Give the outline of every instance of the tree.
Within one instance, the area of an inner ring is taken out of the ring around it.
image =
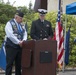
[[[0,0],[0,3],[3,4],[4,4],[4,1],[2,0]]]
[[[11,18],[13,18],[14,15],[16,11],[16,7],[12,7],[11,5],[4,4],[0,4],[0,23],[5,24],[3,23],[7,23],[5,22]]]

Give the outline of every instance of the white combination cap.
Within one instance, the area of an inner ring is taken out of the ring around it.
[[[38,12],[41,14],[46,14],[47,12],[47,10],[43,9],[38,9]]]

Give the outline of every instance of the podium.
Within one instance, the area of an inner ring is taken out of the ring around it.
[[[24,41],[22,47],[23,48],[22,51],[22,62],[21,60],[22,64],[22,75],[56,75],[56,71],[57,61],[57,42],[54,40],[39,40],[37,41],[32,40],[28,41]]]

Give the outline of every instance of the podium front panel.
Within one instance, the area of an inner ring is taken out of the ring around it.
[[[51,42],[48,40],[44,40],[46,41],[37,41],[35,45],[35,54],[34,58],[35,64],[34,62],[35,69],[34,67],[35,73],[35,75],[56,75],[56,66],[57,62],[56,64],[57,58],[57,48],[56,41],[51,41]],[[41,52],[42,54],[42,61],[40,60],[41,56]]]

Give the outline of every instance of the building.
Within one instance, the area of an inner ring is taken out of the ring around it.
[[[58,1],[60,0],[47,0],[47,8],[48,12],[53,11],[58,11]],[[62,0],[62,4],[63,10],[64,13],[66,9],[66,5],[70,4],[71,3],[76,2],[76,0]]]
[[[48,12],[53,11],[58,11],[58,6],[59,0],[35,0],[35,4],[34,9],[36,12],[38,8],[43,8],[48,10]],[[66,5],[70,4],[71,3],[76,2],[76,0],[62,0],[63,11],[64,13],[66,9]]]

